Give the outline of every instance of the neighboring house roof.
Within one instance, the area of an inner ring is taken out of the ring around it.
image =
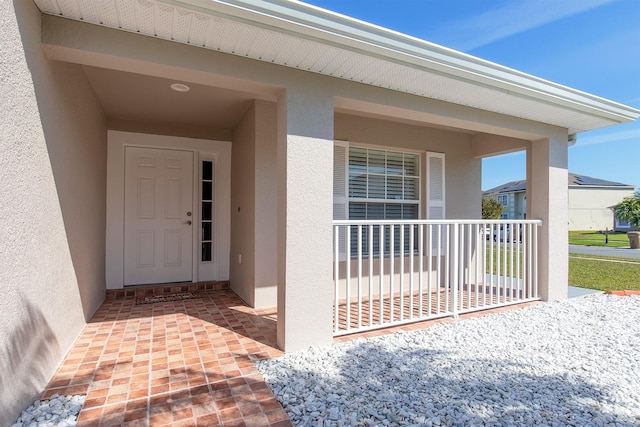
[[[568,173],[568,187],[613,187],[629,189],[634,189],[634,186],[617,182],[610,181],[578,174]],[[519,180],[506,183],[484,191],[483,194],[496,194],[526,191],[526,180]]]
[[[569,173],[569,186],[579,186],[610,187],[627,187],[633,190],[634,186],[617,182],[610,181],[591,177],[577,174]]]
[[[387,29],[296,1],[274,0],[267,1],[251,0],[145,0],[34,0],[38,7],[44,13],[204,48],[361,83],[566,128],[570,134],[636,120],[640,115],[639,110],[456,51]],[[336,108],[349,107],[348,100],[336,99]]]

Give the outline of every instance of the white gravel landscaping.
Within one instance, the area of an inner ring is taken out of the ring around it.
[[[620,297],[605,295],[591,295],[584,297],[434,326],[424,330],[370,339],[362,339],[325,348],[316,347],[257,363],[258,367],[295,426],[522,426],[533,425],[570,426],[640,426],[640,297]]]
[[[50,399],[42,400],[36,400],[30,407],[23,411],[17,421],[12,427],[67,427],[76,426],[77,417],[85,400],[85,395],[63,395],[53,394]]]

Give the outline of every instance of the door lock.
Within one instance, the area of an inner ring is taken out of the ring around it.
[[[185,214],[190,217],[192,214],[193,213],[189,211]]]

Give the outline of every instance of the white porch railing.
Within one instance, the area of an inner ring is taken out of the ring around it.
[[[358,332],[487,309],[539,299],[537,280],[537,239],[540,220],[375,220],[371,221],[334,221],[334,337]]]

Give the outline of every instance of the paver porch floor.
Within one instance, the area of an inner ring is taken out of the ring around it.
[[[229,290],[201,292],[202,299],[136,305],[133,298],[106,300],[80,335],[51,380],[42,397],[47,398],[54,394],[86,394],[86,400],[78,419],[78,426],[291,426],[288,417],[253,364],[254,360],[279,356],[283,353],[276,346],[276,309],[258,310],[247,307],[237,295]],[[438,323],[456,321],[450,317],[335,338],[335,342],[390,334],[401,330],[416,330]],[[460,319],[531,305],[531,303],[460,315]]]
[[[180,426],[291,426],[288,417],[253,364],[254,360],[282,355],[276,346],[276,310],[255,310],[248,307],[230,290],[201,292],[202,299],[135,305],[135,299],[106,300],[80,335],[51,380],[42,397],[47,398],[53,394],[86,394],[86,400],[78,419],[78,426],[161,426],[165,425]]]

